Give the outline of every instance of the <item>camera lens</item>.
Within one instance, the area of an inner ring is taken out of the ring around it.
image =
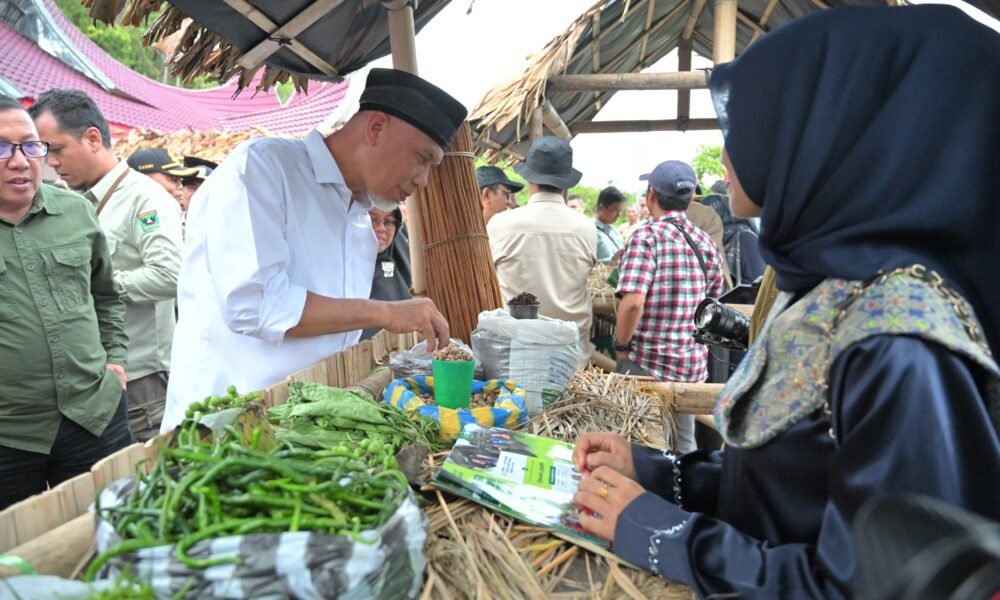
[[[697,327],[704,329],[709,326],[717,312],[716,306],[714,303],[702,304],[701,310],[698,311],[695,319]]]

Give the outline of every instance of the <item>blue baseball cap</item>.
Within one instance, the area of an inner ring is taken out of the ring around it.
[[[649,182],[650,187],[660,194],[681,200],[689,200],[698,186],[696,174],[690,165],[681,161],[672,160],[660,163],[650,172],[640,176],[640,180]]]

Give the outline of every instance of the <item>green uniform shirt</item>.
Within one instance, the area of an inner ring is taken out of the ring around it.
[[[612,225],[605,224],[597,219],[593,219],[597,230],[597,262],[608,262],[612,261],[614,254],[624,247],[625,242],[618,230]]]
[[[84,195],[96,206],[111,188],[114,182],[124,175],[97,218],[105,233],[114,268],[114,279],[124,287],[126,308],[125,326],[130,341],[128,379],[132,381],[153,373],[169,371],[169,361],[174,328],[176,286],[181,266],[182,229],[180,206],[154,179],[129,168],[123,159]]]
[[[100,435],[108,425],[119,404],[122,387],[116,374],[105,366],[110,363],[126,366],[127,337],[124,328],[125,308],[121,286],[115,282],[108,247],[92,206],[81,196],[44,184],[36,195],[29,213],[16,225],[0,218],[0,390],[0,445],[32,452],[49,453],[64,415],[93,434]]]

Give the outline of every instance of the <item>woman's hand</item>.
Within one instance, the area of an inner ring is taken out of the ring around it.
[[[583,435],[576,441],[572,456],[574,464],[579,472],[584,475],[589,475],[599,467],[606,466],[633,480],[637,479],[632,456],[631,445],[618,434],[607,432],[600,433],[587,433]]]
[[[607,466],[602,466],[595,469],[590,476],[584,477],[573,500],[576,505],[582,509],[579,518],[581,526],[589,532],[606,540],[613,541],[618,518],[628,505],[636,498],[645,492],[644,488],[632,479]]]

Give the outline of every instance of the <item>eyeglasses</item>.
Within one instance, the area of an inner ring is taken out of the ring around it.
[[[43,158],[48,154],[49,148],[49,144],[41,141],[29,141],[18,144],[0,141],[0,160],[4,160],[12,158],[16,150],[20,148],[23,155],[29,158]]]
[[[383,219],[378,217],[370,216],[371,222],[373,227],[383,226],[389,229],[394,229],[399,225],[399,221],[393,218],[387,218]]]

